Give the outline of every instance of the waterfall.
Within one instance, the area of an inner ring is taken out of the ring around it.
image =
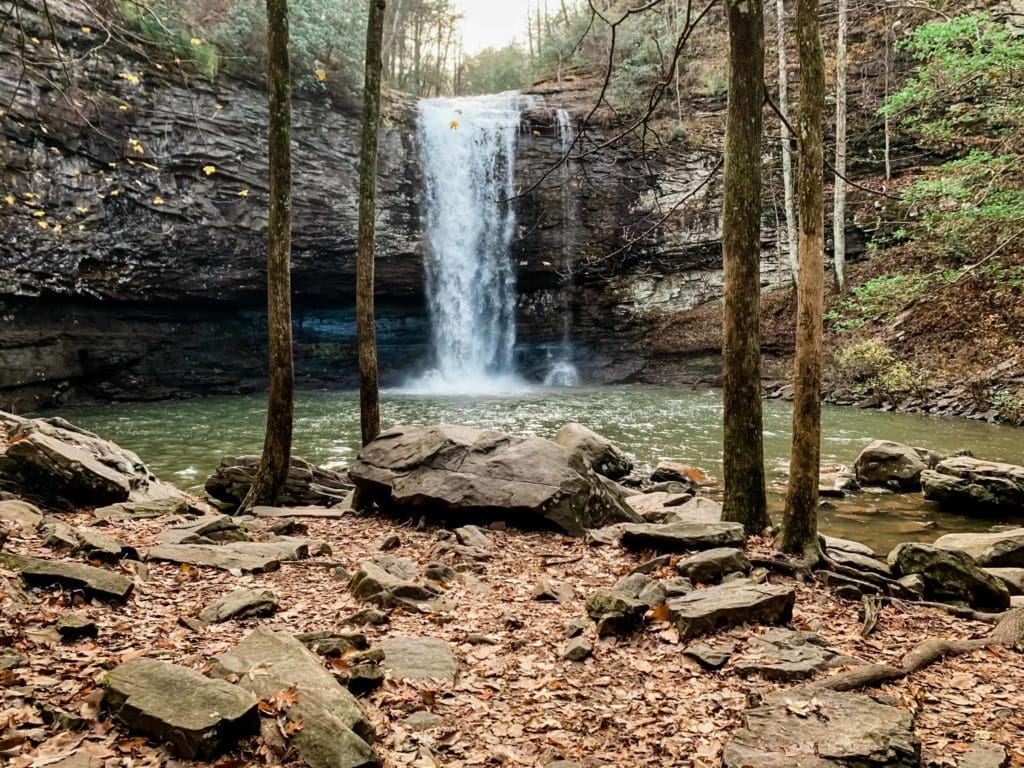
[[[574,268],[575,243],[576,193],[572,186],[574,171],[571,160],[567,158],[561,167],[561,188],[563,219],[563,242],[560,258],[560,270],[568,282],[561,291],[561,339],[544,380],[544,386],[576,386],[579,382],[578,372],[573,362],[573,350],[571,340],[572,314],[572,276]],[[556,113],[558,128],[560,154],[565,155],[572,148],[575,138],[570,115],[565,109],[558,109]]]
[[[426,288],[431,328],[433,368],[414,386],[424,390],[469,392],[502,389],[515,382],[513,352],[516,338],[515,319],[515,275],[509,251],[516,227],[514,205],[503,201],[514,195],[514,168],[521,113],[531,100],[515,92],[471,98],[421,100],[418,105],[418,133],[425,188],[423,207],[426,229]]]

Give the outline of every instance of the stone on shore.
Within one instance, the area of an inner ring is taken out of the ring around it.
[[[458,676],[458,666],[450,646],[444,640],[428,637],[390,636],[379,645],[384,654],[382,665],[391,677],[402,679],[438,681],[454,685]]]
[[[191,669],[148,658],[137,658],[117,666],[104,679],[104,703],[113,715],[130,729],[150,736],[169,747],[182,758],[193,760],[209,760],[229,748],[239,739],[258,730],[257,699],[252,693],[222,680],[212,680]]]
[[[941,549],[967,552],[980,566],[993,567],[1013,567],[1024,568],[1024,528],[1017,528],[999,532],[987,533],[948,534],[934,541],[934,546]]]
[[[880,702],[866,695],[800,687],[779,691],[769,696],[764,705],[743,713],[743,728],[734,732],[722,753],[722,768],[852,768],[856,766],[887,768],[920,768],[920,744],[914,732],[913,717],[908,710]]]
[[[324,506],[333,505],[343,501],[350,493],[352,487],[343,474],[315,466],[300,458],[292,456],[290,462],[288,477],[278,499],[278,507]],[[239,457],[225,457],[215,471],[206,481],[204,486],[206,493],[228,510],[236,509],[247,495],[259,463],[259,456],[243,456]]]
[[[424,604],[433,606],[441,591],[432,585],[422,584],[412,581],[407,571],[394,567],[388,569],[375,562],[363,562],[350,580],[348,587],[352,595],[358,599],[384,609],[401,608],[413,612],[419,612]]]
[[[831,550],[836,550],[871,557],[877,556],[873,549],[862,543],[850,540],[828,536],[824,534],[819,534],[819,539],[822,549]]]
[[[387,512],[412,512],[479,522],[500,519],[523,527],[556,527],[571,535],[581,536],[589,529],[620,521],[641,520],[618,496],[610,491],[583,458],[550,441],[535,437],[516,437],[494,431],[461,426],[442,425],[421,427],[397,427],[385,432],[363,448],[349,474],[357,489],[357,507],[377,506]]]
[[[126,599],[132,590],[133,582],[122,575],[100,568],[79,563],[49,560],[8,555],[0,555],[0,561],[14,570],[19,571],[24,582],[30,586],[46,587],[56,585],[73,590],[81,590],[89,595],[104,599],[120,601]]]
[[[742,544],[745,538],[742,526],[736,523],[720,523],[710,523],[626,524],[621,526],[620,545],[624,548],[632,550],[654,550],[664,552],[676,552],[708,549]]]
[[[691,494],[677,494],[662,492],[652,492],[629,496],[625,500],[632,510],[649,523],[663,523],[674,513],[675,509],[692,498]]]
[[[212,515],[198,518],[185,524],[168,528],[157,535],[156,540],[161,544],[179,545],[184,544],[217,544],[231,542],[249,541],[249,537],[234,519],[226,515]]]
[[[220,623],[233,618],[242,618],[261,617],[270,615],[277,609],[278,605],[275,595],[268,590],[257,591],[246,588],[238,588],[219,598],[201,611],[198,616],[199,620],[207,624]]]
[[[740,675],[758,675],[768,680],[784,682],[808,679],[823,671],[833,667],[851,663],[853,660],[838,653],[825,639],[813,632],[798,631],[781,628],[771,628],[762,635],[752,636],[748,642],[748,651],[752,652],[751,656],[734,662],[733,668]]]
[[[1024,466],[986,461],[967,456],[954,456],[939,462],[933,470],[927,470],[921,474],[921,483],[925,498],[954,509],[960,514],[981,513],[1015,513],[1024,508]]]
[[[1024,595],[1024,568],[984,568],[986,572],[1000,580],[1007,588],[1011,596]]]
[[[704,472],[698,468],[681,462],[663,460],[659,461],[651,475],[651,482],[679,482],[690,486],[694,488],[711,484],[710,480]]]
[[[561,427],[551,440],[570,452],[578,455],[598,474],[616,481],[632,472],[633,464],[626,454],[609,440],[601,435],[578,423],[570,422]]]
[[[722,522],[721,518],[723,509],[720,503],[708,498],[700,496],[696,496],[672,508],[665,521],[669,523],[679,522],[688,523],[717,523]]]
[[[685,558],[678,563],[678,572],[696,584],[718,583],[726,576],[733,573],[748,574],[751,568],[751,563],[744,552],[735,548],[723,547],[703,551]]]
[[[747,580],[743,580],[694,591],[679,597],[670,598],[666,603],[670,619],[676,627],[681,641],[747,623],[755,623],[767,625],[784,624],[790,622],[795,601],[795,592],[792,588],[767,584],[755,584]]]
[[[905,491],[915,491],[920,489],[922,472],[928,470],[928,463],[916,449],[897,442],[885,440],[876,440],[863,449],[855,462],[854,469],[858,482],[866,486],[882,486]]]
[[[245,573],[262,573],[277,570],[281,562],[305,559],[309,554],[308,544],[299,544],[289,541],[275,542],[234,542],[222,545],[188,544],[181,545],[163,544],[148,551],[147,559],[151,561],[164,561],[217,568],[223,570],[236,570]]]
[[[964,602],[979,610],[996,612],[1006,610],[1010,605],[1010,595],[1005,585],[995,577],[983,570],[970,555],[963,551],[942,549],[924,544],[906,542],[897,546],[888,556],[888,562],[896,576],[919,574],[924,579],[925,598],[933,600],[951,602]]]
[[[290,738],[289,746],[295,750],[297,758],[313,768],[367,768],[378,764],[368,743],[373,737],[372,727],[357,699],[338,683],[317,657],[294,637],[261,628],[251,633],[233,649],[215,657],[212,673],[218,677],[237,679],[238,685],[260,698],[268,698],[290,688],[298,699],[283,713],[288,720],[302,725]]]

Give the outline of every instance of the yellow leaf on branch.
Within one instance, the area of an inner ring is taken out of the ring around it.
[[[157,206],[166,204],[163,198],[159,196],[155,196],[152,201],[153,205],[157,205]]]
[[[202,168],[205,175],[210,176],[216,172],[216,167],[212,165],[207,165]]]
[[[324,70],[320,69],[316,69],[314,72],[319,82],[324,82],[327,78],[327,74]]]
[[[248,188],[244,188],[240,190],[239,189],[238,196],[243,197],[248,197],[249,193],[249,189]]]

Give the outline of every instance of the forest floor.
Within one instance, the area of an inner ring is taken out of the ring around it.
[[[595,589],[608,587],[641,563],[642,557],[614,547],[597,547],[552,533],[492,530],[493,552],[480,576],[461,576],[447,587],[457,607],[446,613],[411,614],[393,610],[388,626],[363,628],[372,644],[391,634],[438,637],[451,645],[460,669],[454,686],[389,679],[363,700],[378,737],[377,750],[385,767],[543,766],[560,757],[590,766],[718,766],[723,743],[740,724],[742,713],[780,684],[736,675],[734,664],[753,652],[746,643],[762,629],[751,627],[732,630],[715,639],[736,646],[731,660],[718,672],[708,672],[684,657],[676,630],[652,616],[643,629],[627,637],[594,638],[594,655],[581,663],[562,661],[567,621],[585,616],[584,598]],[[333,554],[285,564],[277,572],[245,576],[204,568],[150,562],[146,578],[134,567],[135,591],[125,604],[85,603],[65,591],[23,591],[15,573],[0,570],[0,635],[11,650],[28,658],[23,667],[0,671],[0,749],[13,768],[188,765],[114,723],[99,706],[101,677],[116,664],[143,655],[205,670],[211,657],[228,650],[258,625],[291,633],[343,629],[342,618],[364,607],[344,587],[349,573],[379,552],[383,539],[396,534],[401,544],[391,552],[425,566],[439,529],[351,513],[335,521],[308,520],[310,538],[326,540]],[[1006,746],[1013,767],[1024,767],[1024,664],[1018,651],[993,647],[942,662],[876,691],[914,713],[926,766],[954,766],[968,744],[989,741]],[[900,603],[885,607],[874,634],[862,639],[858,603],[843,601],[822,585],[799,583],[792,627],[817,632],[844,654],[858,659],[893,663],[925,636],[961,638],[985,636],[991,628],[931,608]],[[178,622],[238,586],[274,591],[281,608],[269,618],[233,620],[194,631]],[[104,529],[139,549],[152,546],[156,534],[176,521],[166,518],[112,524]],[[98,624],[98,637],[69,645],[57,642],[51,624],[74,610]],[[254,737],[216,762],[223,768],[279,761],[260,737]],[[44,701],[85,717],[88,728],[75,732],[42,725],[37,706]],[[572,586],[573,596],[564,603],[537,602],[530,594],[542,576]],[[8,551],[59,558],[36,537],[9,539]],[[415,730],[405,718],[422,709],[441,717],[439,726]],[[90,512],[61,516],[75,526],[96,524]],[[251,529],[257,534],[274,520],[257,519]],[[792,581],[772,573],[771,582]],[[30,738],[16,736],[37,727]]]

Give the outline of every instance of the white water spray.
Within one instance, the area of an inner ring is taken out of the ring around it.
[[[515,276],[509,251],[515,231],[514,205],[506,201],[514,195],[514,168],[521,113],[531,101],[517,92],[472,98],[420,100],[418,107],[418,128],[421,164],[425,179],[424,211],[427,238],[426,283],[434,366],[412,387],[434,391],[483,392],[523,387],[514,375],[513,352],[515,341]]]

